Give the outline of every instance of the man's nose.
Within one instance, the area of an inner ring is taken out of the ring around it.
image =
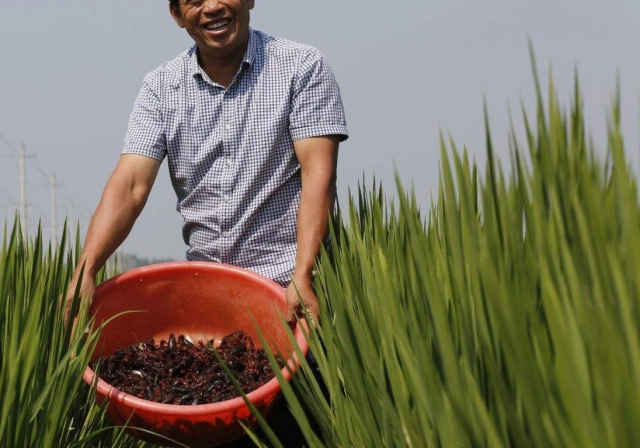
[[[223,6],[221,2],[217,0],[204,0],[203,3],[203,10],[208,13],[214,14],[218,12],[222,9],[223,9]]]

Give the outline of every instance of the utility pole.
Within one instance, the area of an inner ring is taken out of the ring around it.
[[[53,174],[51,177],[51,233],[52,231],[51,239],[51,243],[53,247],[57,247],[57,196],[56,187],[57,189],[56,178]]]
[[[20,180],[21,202],[21,222],[23,234],[26,240],[28,233],[27,210],[27,204],[26,181],[26,148],[23,142],[20,147],[19,156],[19,170]]]

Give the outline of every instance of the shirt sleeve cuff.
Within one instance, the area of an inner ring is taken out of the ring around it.
[[[121,154],[132,154],[145,156],[159,161],[164,161],[165,154],[161,152],[138,148],[126,147],[121,151]]]
[[[347,140],[349,136],[346,126],[342,125],[324,125],[322,126],[314,126],[295,129],[291,129],[291,137],[293,141],[309,138],[331,135],[335,135],[339,136],[341,142]]]

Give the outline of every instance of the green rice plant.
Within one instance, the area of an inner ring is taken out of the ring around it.
[[[145,445],[123,434],[122,428],[113,428],[104,418],[104,409],[96,404],[94,393],[82,378],[97,337],[98,331],[83,331],[91,324],[87,318],[87,310],[79,305],[77,291],[74,307],[79,308],[76,326],[63,324],[62,307],[58,306],[59,299],[64,296],[80,250],[78,233],[74,244],[67,249],[67,231],[65,227],[61,243],[57,248],[44,247],[41,230],[33,239],[23,237],[16,218],[10,233],[5,223],[0,254],[0,391],[3,398],[0,408],[0,445],[8,447],[132,447]]]
[[[640,399],[635,392],[640,388],[640,210],[637,184],[625,157],[618,98],[611,111],[606,157],[601,161],[588,137],[577,75],[570,109],[562,109],[552,79],[545,100],[532,58],[538,102],[533,120],[523,108],[525,146],[511,132],[511,169],[507,172],[496,158],[486,112],[487,164],[483,171],[450,139],[442,138],[439,190],[426,217],[414,198],[397,179],[398,199],[390,201],[375,179],[371,188],[361,185],[355,198],[351,195],[345,216],[338,210],[332,230],[333,254],[325,253],[316,278],[323,323],[308,336],[311,349],[319,365],[320,382],[306,361],[290,383],[280,381],[289,404],[310,446],[507,447],[605,447],[640,446]]]

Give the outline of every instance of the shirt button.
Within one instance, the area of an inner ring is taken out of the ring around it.
[[[230,234],[228,231],[224,231],[222,234],[222,237],[225,238],[229,238]]]
[[[223,201],[225,202],[229,202],[231,198],[230,197],[229,195],[224,195],[223,197]]]
[[[230,158],[226,158],[225,161],[225,165],[226,163],[227,167],[233,167],[234,163]]]
[[[227,132],[228,131],[231,129],[231,125],[227,123],[228,124],[225,124],[224,128]]]

